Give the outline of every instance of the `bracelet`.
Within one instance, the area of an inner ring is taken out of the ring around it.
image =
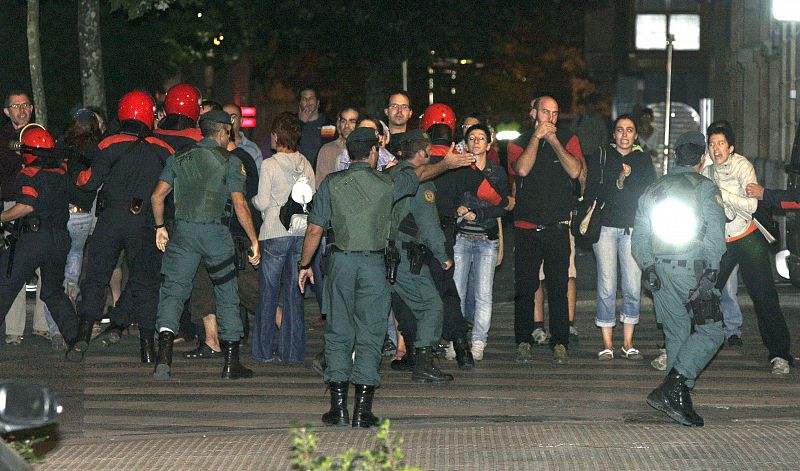
[[[158,224],[153,226],[153,228],[157,230],[158,229],[163,228],[165,227],[165,223],[161,223],[163,224]]]
[[[305,265],[301,264],[301,262],[299,261],[297,262],[298,270],[298,271],[302,270],[306,270],[310,268],[312,264],[313,263],[309,263]]]

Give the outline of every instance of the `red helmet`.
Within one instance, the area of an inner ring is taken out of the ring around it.
[[[196,122],[200,114],[200,92],[195,86],[183,83],[171,87],[167,92],[164,104],[165,114],[176,114],[185,116]]]
[[[439,103],[434,103],[428,107],[422,116],[420,124],[422,130],[427,131],[433,124],[445,124],[449,126],[454,134],[455,133],[456,119],[455,113],[450,106]]]
[[[29,147],[38,148],[51,149],[55,147],[55,141],[50,133],[42,126],[36,123],[32,123],[22,128],[19,138],[21,144]],[[29,152],[22,150],[19,152],[22,155],[25,165],[29,165],[39,157]]]
[[[154,116],[154,101],[150,95],[141,91],[131,91],[122,96],[118,105],[118,118],[120,122],[130,119],[134,119],[143,123],[151,130],[153,126]]]

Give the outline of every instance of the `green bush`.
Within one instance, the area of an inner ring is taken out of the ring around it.
[[[376,471],[381,470],[404,471],[421,471],[421,468],[407,466],[403,464],[404,454],[399,446],[403,443],[402,437],[398,437],[396,433],[390,431],[390,422],[387,418],[381,424],[379,430],[374,439],[376,445],[370,450],[358,450],[352,447],[340,455],[335,457],[325,456],[317,452],[317,438],[312,432],[310,426],[302,426],[291,429],[292,441],[291,455],[293,468],[304,471]]]

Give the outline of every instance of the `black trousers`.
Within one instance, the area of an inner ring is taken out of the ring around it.
[[[119,301],[113,311],[111,320],[118,325],[127,325],[133,322],[138,322],[140,329],[147,331],[155,329],[155,320],[159,298],[158,294],[160,283],[161,253],[156,247],[154,230],[146,224],[144,214],[134,215],[124,208],[108,208],[101,214],[94,232],[88,244],[88,257],[89,261],[81,288],[82,300],[77,307],[82,321],[92,322],[102,316],[105,303],[105,290],[122,249],[127,253],[130,275]]]
[[[532,343],[531,335],[534,329],[533,320],[534,296],[540,285],[539,274],[542,263],[544,263],[545,284],[547,291],[551,345],[561,344],[568,347],[569,339],[569,326],[567,292],[570,247],[568,225],[558,225],[541,231],[514,228],[515,287],[515,343]]]
[[[768,350],[770,359],[777,357],[783,358],[792,364],[794,359],[790,353],[790,336],[785,319],[779,304],[777,291],[773,279],[771,258],[768,244],[759,231],[754,231],[748,235],[735,241],[726,243],[726,251],[721,260],[719,277],[716,285],[718,289],[722,290],[736,264],[740,265],[740,275],[754,304],[759,330],[764,344]]]
[[[6,316],[17,295],[24,285],[33,275],[36,269],[40,268],[40,298],[47,306],[62,335],[67,343],[74,343],[77,336],[77,317],[74,307],[64,291],[64,273],[67,255],[70,249],[71,240],[66,227],[57,230],[43,224],[38,232],[28,232],[21,235],[16,245],[13,267],[9,277],[7,273],[9,250],[5,249],[0,257],[0,323],[4,322]]]

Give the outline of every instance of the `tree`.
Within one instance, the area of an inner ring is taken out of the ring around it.
[[[79,0],[78,17],[78,35],[82,93],[84,106],[95,106],[104,111],[106,110],[106,103],[103,68],[100,28],[100,11],[99,0]]]
[[[29,64],[33,96],[34,103],[36,107],[36,115],[38,123],[47,127],[47,109],[44,90],[44,83],[42,71],[40,45],[39,16],[39,0],[28,0],[27,23],[27,32]]]

